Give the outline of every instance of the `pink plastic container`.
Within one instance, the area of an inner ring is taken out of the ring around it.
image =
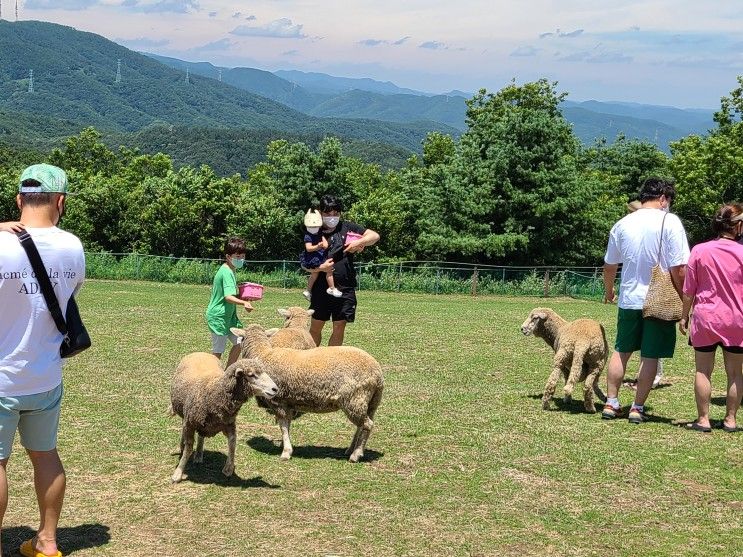
[[[244,300],[253,301],[262,299],[264,287],[259,284],[247,282],[238,284],[238,297]]]
[[[347,245],[354,241],[358,240],[362,238],[362,235],[349,231],[348,233],[347,231],[345,243]]]

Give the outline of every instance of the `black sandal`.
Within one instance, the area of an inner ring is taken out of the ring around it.
[[[686,429],[704,433],[710,433],[712,430],[712,428],[707,426],[703,426],[697,422],[695,421],[696,422],[688,423],[685,425]]]

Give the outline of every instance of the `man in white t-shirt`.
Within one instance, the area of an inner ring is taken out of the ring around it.
[[[11,452],[16,429],[33,465],[35,487],[40,510],[40,524],[36,537],[21,544],[21,555],[61,555],[56,544],[56,531],[64,496],[66,477],[56,447],[62,389],[62,364],[60,353],[62,338],[49,311],[30,262],[16,235],[6,231],[0,231],[0,375],[0,528],[8,500],[6,466]],[[64,211],[68,180],[62,169],[41,163],[30,167],[21,174],[17,204],[21,212],[19,227],[25,227],[36,245],[64,315],[69,299],[82,285],[85,273],[85,263],[82,245],[79,238],[56,227]]]
[[[602,413],[604,419],[618,418],[622,412],[617,396],[626,371],[627,363],[633,352],[640,350],[641,357],[636,394],[628,416],[630,423],[641,423],[647,420],[644,404],[652,387],[657,370],[659,358],[669,358],[673,356],[676,340],[675,322],[642,318],[642,307],[648,291],[652,269],[658,261],[659,247],[661,268],[670,272],[675,288],[681,298],[686,266],[690,253],[685,231],[678,217],[668,212],[675,196],[675,187],[671,182],[658,178],[648,178],[639,192],[640,208],[624,217],[612,227],[606,252],[604,269],[605,303],[613,303],[615,299],[614,285],[619,263],[622,267],[615,351],[610,359],[607,374],[607,402]]]

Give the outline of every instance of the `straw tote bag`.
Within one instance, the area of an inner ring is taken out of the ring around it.
[[[652,269],[651,274],[651,278],[648,290],[643,306],[643,317],[666,321],[680,321],[682,314],[682,302],[673,284],[670,273],[662,269],[660,262],[662,247],[662,239],[666,215],[664,215],[661,230],[657,263]]]

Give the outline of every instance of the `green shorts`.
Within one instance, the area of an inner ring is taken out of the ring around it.
[[[642,310],[618,308],[617,331],[615,347],[616,352],[630,353],[639,350],[642,357],[651,358],[671,358],[674,353],[676,342],[676,324],[673,322],[642,318]]]
[[[36,451],[49,451],[55,449],[57,445],[57,436],[63,388],[62,384],[49,391],[37,394],[18,396],[0,396],[0,460],[10,458],[15,433],[18,429],[22,446],[29,450]]]

